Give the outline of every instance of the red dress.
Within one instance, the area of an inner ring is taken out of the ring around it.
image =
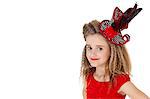
[[[130,79],[129,75],[126,74],[126,75],[121,74],[116,76],[114,79],[115,79],[112,86],[114,87],[110,87],[110,84],[112,83],[108,82],[100,82],[94,79],[96,78],[93,77],[93,73],[89,74],[89,75],[87,79],[87,88],[86,86],[87,99],[125,99],[125,95],[122,95],[118,93],[117,92],[123,84],[127,82],[128,81],[130,81]]]

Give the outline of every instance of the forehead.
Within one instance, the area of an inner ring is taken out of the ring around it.
[[[106,40],[102,35],[98,34],[94,34],[92,35],[88,35],[86,38],[86,44],[91,45],[104,45],[102,46],[108,45],[107,41]]]

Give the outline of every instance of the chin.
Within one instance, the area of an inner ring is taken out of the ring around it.
[[[96,64],[92,63],[91,64],[92,67],[96,67],[99,66],[95,63]]]
[[[92,62],[90,63],[92,67],[96,67],[103,66],[104,63],[94,63]]]

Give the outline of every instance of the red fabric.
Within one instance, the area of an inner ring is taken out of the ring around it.
[[[87,86],[86,91],[87,95],[87,99],[125,99],[125,95],[122,95],[118,93],[117,92],[123,84],[127,82],[128,81],[130,81],[130,79],[129,75],[126,74],[126,75],[121,74],[116,76],[114,81],[113,83],[113,87],[108,86],[110,85],[110,82],[100,82],[96,80],[95,79],[93,76],[93,74],[90,74],[87,79]]]
[[[105,35],[109,38],[111,39],[115,37],[115,36],[119,34],[120,33],[118,33],[114,30],[112,26],[108,27],[105,29]]]

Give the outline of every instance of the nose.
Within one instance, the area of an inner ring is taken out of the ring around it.
[[[91,53],[91,57],[96,57],[97,53],[96,50],[92,50]]]

